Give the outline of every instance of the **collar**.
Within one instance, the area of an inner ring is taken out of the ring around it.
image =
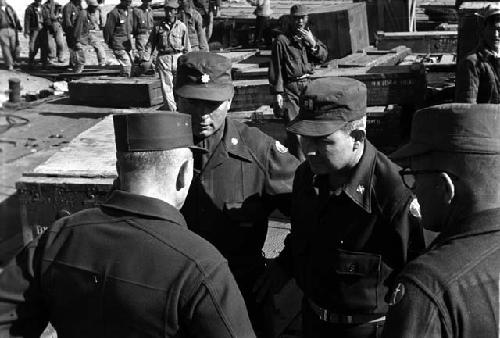
[[[350,179],[341,189],[339,193],[343,192],[355,203],[362,208],[368,213],[371,213],[371,204],[372,186],[373,174],[375,166],[376,150],[372,144],[367,140],[366,140],[363,154],[358,164],[355,168]],[[328,179],[328,175],[314,176],[314,186],[319,189],[323,189],[329,186]]]
[[[178,210],[171,205],[158,199],[134,194],[120,190],[116,190],[111,193],[109,197],[100,207],[113,209],[123,211],[132,214],[140,215],[152,218],[157,218],[169,221],[177,224],[183,227],[187,227],[187,226],[183,217]]]
[[[176,18],[174,22],[173,22],[171,27],[169,23],[167,20],[165,20],[163,21],[163,25],[164,27],[170,29],[168,30],[172,30],[177,24],[178,26],[179,20]]]
[[[488,49],[485,44],[484,41],[481,41],[478,46],[477,48],[477,52],[480,57],[488,61],[492,59],[495,59],[495,53]]]
[[[232,155],[243,159],[249,162],[253,161],[253,158],[251,154],[249,149],[245,143],[235,122],[231,118],[226,118],[225,125],[226,125],[225,130],[222,141],[225,146],[226,151]]]
[[[470,215],[455,224],[449,231],[440,233],[438,236],[429,247],[430,248],[443,244],[453,239],[472,236],[495,231],[500,231],[500,207],[495,209],[490,209],[478,212]]]

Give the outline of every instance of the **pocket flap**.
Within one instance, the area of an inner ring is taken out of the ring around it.
[[[369,253],[338,250],[337,260],[335,265],[335,269],[338,274],[344,275],[361,276],[365,276],[370,275],[376,277],[379,273],[381,261],[381,255]]]

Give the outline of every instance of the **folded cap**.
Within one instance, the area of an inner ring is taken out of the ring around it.
[[[474,104],[453,103],[429,107],[418,111],[414,116],[411,129],[410,142],[394,152],[389,156],[395,160],[400,160],[430,152],[442,152],[484,154],[500,154],[500,106],[496,104]]]
[[[350,78],[334,77],[327,77],[313,80],[308,86],[300,100],[300,110],[296,119],[291,122],[287,128],[289,132],[312,137],[329,135],[340,129],[349,122],[360,119],[366,115],[366,109],[367,93],[365,84],[359,81]]]
[[[290,14],[292,16],[304,16],[308,15],[308,8],[304,5],[296,4],[291,7]]]
[[[170,112],[159,112],[157,113],[138,113],[115,115],[113,117],[116,147],[116,151],[121,152],[133,152],[160,151],[178,148],[190,148],[194,150],[200,150],[202,149],[194,146],[190,115]]]
[[[179,4],[177,0],[165,0],[164,5],[165,8],[169,7],[170,8],[178,8],[179,6]]]
[[[234,88],[231,77],[231,61],[225,57],[214,53],[204,52],[190,52],[179,57],[178,61],[176,86],[175,91],[178,96],[185,98],[189,98],[213,101],[224,101],[232,98],[234,94]]]

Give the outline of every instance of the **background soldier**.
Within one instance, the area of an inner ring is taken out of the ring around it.
[[[58,62],[62,63],[65,62],[64,55],[64,40],[62,27],[60,21],[60,14],[58,8],[59,5],[53,0],[47,0],[45,4],[42,6],[43,22],[44,20],[45,37],[47,45],[47,49],[49,52],[48,57],[57,57]],[[51,46],[55,47],[53,52]]]
[[[391,305],[384,332],[384,337],[498,337],[499,330],[500,222],[500,129],[498,105],[445,104],[418,111],[413,120],[410,143],[394,153],[392,158],[410,163],[411,170],[404,170],[401,174],[407,185],[414,190],[421,205],[423,227],[440,233],[424,254],[410,263],[397,278],[397,284],[390,298]]]
[[[283,117],[287,123],[294,119],[297,115],[299,110],[299,98],[306,88],[310,81],[309,76],[313,71],[313,66],[311,62],[322,62],[326,61],[327,55],[327,50],[324,44],[315,38],[307,25],[308,21],[308,12],[306,6],[302,5],[295,5],[291,7],[290,17],[292,21],[289,26],[288,32],[278,35],[273,44],[272,49],[271,62],[269,70],[269,81],[271,85],[271,93],[275,96],[274,111],[278,117]],[[305,159],[300,149],[297,136],[293,134],[288,133],[288,137],[287,144],[290,148],[291,152],[301,160]]]
[[[254,39],[253,43],[256,48],[264,44],[266,47],[270,45],[271,39],[271,35],[268,30],[269,26],[269,21],[271,13],[270,0],[247,0],[250,4],[256,6],[254,13],[256,17]]]
[[[130,77],[132,68],[132,60],[131,56],[132,44],[132,34],[133,18],[132,9],[130,8],[131,0],[120,0],[120,4],[118,5],[110,12],[108,14],[104,30],[104,40],[113,51],[116,58],[120,65],[121,75],[124,76]]]
[[[29,55],[28,62],[30,66],[34,65],[35,61],[34,60],[37,53],[40,48],[42,56],[49,54],[45,50],[47,47],[43,40],[43,34],[40,33],[43,28],[43,20],[41,4],[41,0],[36,0],[28,6],[25,12],[24,21],[24,34],[25,38],[29,38]]]
[[[203,21],[203,29],[205,33],[207,42],[209,41],[212,35],[213,29],[213,22],[214,16],[218,16],[220,11],[220,7],[221,1],[219,0],[193,0],[193,4],[198,11],[202,17]]]
[[[179,5],[177,0],[165,0],[165,12],[166,20],[154,27],[148,43],[148,49],[151,45],[151,54],[156,49],[158,53],[156,61],[156,68],[160,77],[162,85],[162,90],[164,101],[170,111],[177,111],[177,105],[175,101],[173,90],[175,81],[175,76],[177,69],[177,61],[179,56],[190,51],[190,45],[187,28],[181,21],[177,19],[177,13]]]
[[[14,65],[16,61],[17,51],[19,43],[18,35],[17,31],[22,31],[22,26],[14,9],[3,0],[0,0],[0,44],[5,64],[9,70],[13,70]]]
[[[480,15],[484,20],[484,26],[481,33],[481,40],[477,48],[471,53],[461,60],[457,68],[456,83],[456,102],[479,103],[500,103],[500,4],[493,6],[489,6],[484,9]]]
[[[240,293],[225,260],[212,245],[188,230],[179,209],[185,201],[193,174],[193,140],[189,115],[165,112],[161,114],[128,114],[114,116],[118,171],[120,188],[112,192],[108,199],[97,208],[87,209],[57,221],[41,238],[31,266],[27,270],[32,279],[27,290],[26,279],[19,281],[18,269],[23,259],[14,260],[0,276],[0,308],[9,301],[20,303],[17,311],[0,313],[0,334],[29,337],[39,336],[50,320],[59,336],[68,337],[201,337],[206,338],[255,337]]]
[[[313,80],[303,95],[299,116],[288,127],[288,131],[300,134],[302,146],[307,159],[296,171],[293,189],[291,215],[291,233],[287,236],[284,249],[264,277],[259,281],[260,291],[259,298],[268,292],[277,292],[292,275],[304,293],[304,299],[302,309],[304,337],[318,338],[327,337],[374,337],[380,335],[388,307],[384,299],[394,274],[398,271],[424,247],[423,235],[416,216],[411,213],[411,208],[418,204],[398,175],[399,168],[373,146],[366,138],[366,86],[355,79],[331,77]]]
[[[68,48],[69,48],[70,56],[69,66],[76,70],[83,68],[85,56],[83,50],[78,48],[75,41],[74,36],[74,29],[79,13],[81,9],[81,0],[70,0],[63,8],[63,19],[62,26],[66,36],[66,40]]]
[[[245,300],[253,326],[260,336],[263,330],[265,320],[263,311],[257,306],[252,289],[255,282],[265,269],[265,260],[262,250],[267,232],[269,215],[277,208],[288,215],[290,206],[290,195],[294,171],[299,163],[281,144],[256,128],[249,128],[243,123],[227,118],[227,114],[234,94],[234,90],[231,78],[231,61],[224,57],[216,54],[201,52],[192,52],[180,57],[176,90],[179,100],[179,112],[191,114],[193,122],[193,132],[198,146],[208,149],[208,153],[195,155],[195,176],[182,212],[190,228],[216,246],[227,259]]]
[[[95,52],[97,56],[98,64],[103,67],[106,66],[106,53],[103,45],[101,42],[101,38],[100,33],[104,27],[104,20],[101,9],[97,0],[87,0],[88,6],[87,10],[87,14],[89,29],[89,36],[88,40],[89,44],[93,47]]]
[[[151,6],[151,0],[142,0],[142,4],[140,6],[133,9],[133,32],[135,43],[135,48],[137,52],[136,60],[144,71],[149,68],[151,55],[150,46],[147,45],[152,31],[154,27],[154,23],[153,14]]]
[[[194,7],[191,0],[183,0],[181,8],[179,15],[180,20],[185,24],[188,29],[189,37],[190,42],[192,51],[209,51],[209,46],[205,34],[203,27],[203,20],[200,14]]]

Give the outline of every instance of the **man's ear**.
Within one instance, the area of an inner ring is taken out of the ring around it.
[[[365,131],[360,129],[355,129],[357,130],[353,130],[350,135],[353,137],[354,141],[354,149],[357,149],[361,147],[364,143],[366,137],[366,133]]]
[[[234,98],[229,99],[227,102],[227,106],[226,104],[227,108],[227,111],[229,111],[231,106],[232,100]]]
[[[455,186],[454,182],[453,181],[450,176],[446,173],[442,172],[439,177],[440,177],[440,182],[442,185],[444,189],[444,201],[446,204],[450,204],[454,198],[456,193]]]
[[[189,187],[190,183],[190,176],[191,178],[190,172],[191,168],[189,164],[189,161],[185,160],[179,169],[176,182],[176,190],[179,191],[185,188],[185,187]]]

